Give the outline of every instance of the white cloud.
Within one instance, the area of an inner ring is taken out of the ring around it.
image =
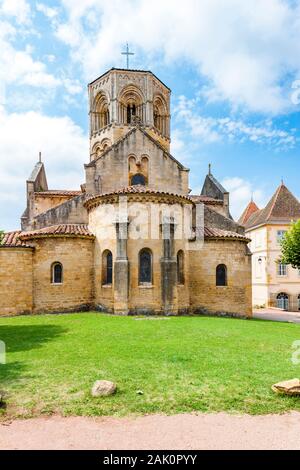
[[[37,3],[36,6],[37,11],[41,12],[42,13],[47,17],[50,19],[51,19],[55,18],[58,14],[58,10],[59,9],[50,7],[42,3]]]
[[[250,201],[252,196],[255,202],[259,208],[263,208],[267,202],[267,197],[263,190],[258,188],[255,189],[253,185],[248,181],[238,177],[227,177],[222,181],[222,185],[230,192],[230,210],[233,217],[236,221],[240,217],[242,213]]]
[[[187,127],[191,135],[196,138],[205,143],[212,143],[226,138],[228,140],[241,143],[247,141],[258,144],[272,146],[272,148],[283,149],[294,148],[299,138],[296,134],[296,128],[286,130],[274,128],[272,120],[268,119],[254,125],[248,124],[240,119],[234,119],[230,117],[226,117],[218,118],[201,116],[200,112],[201,106],[201,102],[196,99],[188,100],[185,96],[180,96],[174,111],[175,118]]]
[[[29,24],[31,19],[31,11],[29,3],[25,0],[0,0],[0,15],[16,18],[15,19],[18,24]]]
[[[4,109],[0,107],[0,159],[1,163],[0,170],[0,190],[1,212],[6,224],[5,229],[18,227],[20,215],[25,208],[25,182],[37,160],[38,152],[42,151],[48,177],[49,186],[54,189],[78,189],[84,178],[83,164],[88,162],[88,136],[68,117],[50,117],[37,112],[17,113],[8,114]],[[2,216],[1,227],[4,225]]]
[[[68,15],[67,21],[57,24],[56,36],[71,47],[73,60],[81,63],[88,81],[96,76],[108,66],[117,65],[121,60],[120,51],[126,40],[138,51],[142,51],[145,58],[159,52],[167,62],[186,59],[197,67],[200,73],[208,78],[210,82],[208,94],[211,99],[225,99],[235,106],[244,106],[253,111],[279,113],[292,106],[289,93],[284,86],[287,76],[299,78],[300,72],[300,3],[280,0],[253,0],[249,2],[238,0],[187,0],[183,2],[152,0],[150,7],[148,0],[112,0],[108,1],[90,0],[61,0]]]

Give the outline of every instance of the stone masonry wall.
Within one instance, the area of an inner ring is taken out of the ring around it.
[[[0,316],[3,315],[28,314],[32,312],[32,304],[33,300],[32,295],[32,264],[33,250],[26,248],[19,248],[0,248]]]
[[[252,315],[251,261],[251,256],[246,254],[247,245],[242,242],[227,240],[211,240],[205,242],[203,249],[189,253],[190,290],[192,310],[196,313],[229,314],[248,317]],[[227,273],[228,285],[224,287],[216,286],[216,266],[224,263],[227,267]]]
[[[54,312],[58,312],[80,310],[86,310],[93,306],[94,277],[93,258],[93,249],[94,241],[89,239],[71,238],[46,238],[34,240],[35,248],[33,263],[33,282],[34,304],[33,309],[34,313]],[[63,266],[63,284],[51,284],[51,267],[54,262],[60,262]]]

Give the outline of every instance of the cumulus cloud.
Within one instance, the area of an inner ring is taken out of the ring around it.
[[[16,228],[21,214],[25,208],[25,182],[38,158],[38,152],[42,151],[48,177],[48,185],[54,189],[77,189],[84,180],[83,164],[88,161],[88,136],[68,117],[50,117],[37,112],[15,113],[10,114],[0,107],[0,158],[1,162],[0,171],[0,182],[1,216],[0,227],[7,229]]]
[[[300,3],[280,0],[253,0],[249,2],[238,0],[188,0],[181,2],[153,0],[150,7],[148,0],[112,0],[108,1],[90,0],[62,0],[68,20],[57,22],[56,37],[71,47],[73,60],[81,64],[87,80],[91,79],[108,66],[115,65],[120,55],[120,50],[126,40],[146,57],[151,57],[159,52],[166,63],[176,60],[186,59],[196,67],[200,73],[208,79],[210,84],[207,92],[210,100],[219,99],[228,100],[233,106],[243,106],[253,111],[279,113],[291,106],[289,78],[300,76]]]
[[[184,96],[180,96],[174,111],[177,121],[184,124],[192,136],[205,143],[213,143],[225,139],[232,141],[241,143],[247,141],[257,144],[272,146],[273,149],[285,149],[294,148],[299,139],[296,134],[296,129],[294,128],[287,130],[275,128],[271,119],[267,119],[253,125],[246,122],[241,119],[235,119],[227,116],[219,118],[202,116],[200,113],[201,107],[197,99],[188,99]]]
[[[250,182],[244,179],[237,177],[227,177],[222,181],[222,185],[230,192],[230,209],[233,217],[236,221],[240,216],[250,201],[252,197],[255,202],[259,208],[263,208],[267,202],[267,196],[263,190],[256,187]]]
[[[13,17],[19,25],[22,24],[28,25],[31,20],[31,9],[29,3],[25,0],[0,0],[0,15],[8,17]]]

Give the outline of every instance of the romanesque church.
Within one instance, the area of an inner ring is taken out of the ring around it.
[[[27,203],[19,231],[5,233],[0,246],[0,292],[1,314],[16,314],[94,310],[119,314],[154,314],[159,315],[198,314],[251,316],[251,256],[247,245],[249,240],[245,235],[244,228],[235,222],[230,215],[229,194],[208,170],[200,195],[192,195],[189,186],[189,169],[170,154],[170,89],[150,71],[119,69],[113,68],[89,84],[90,155],[86,157],[84,182],[78,190],[54,190],[48,188],[45,166],[40,158],[27,181]]]

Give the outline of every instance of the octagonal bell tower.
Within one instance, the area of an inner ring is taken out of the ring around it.
[[[89,99],[90,133],[90,160],[92,161],[127,134],[130,129],[138,125],[145,128],[148,132],[166,151],[170,151],[170,98],[171,90],[165,85],[150,71],[119,69],[113,68],[88,85]]]

